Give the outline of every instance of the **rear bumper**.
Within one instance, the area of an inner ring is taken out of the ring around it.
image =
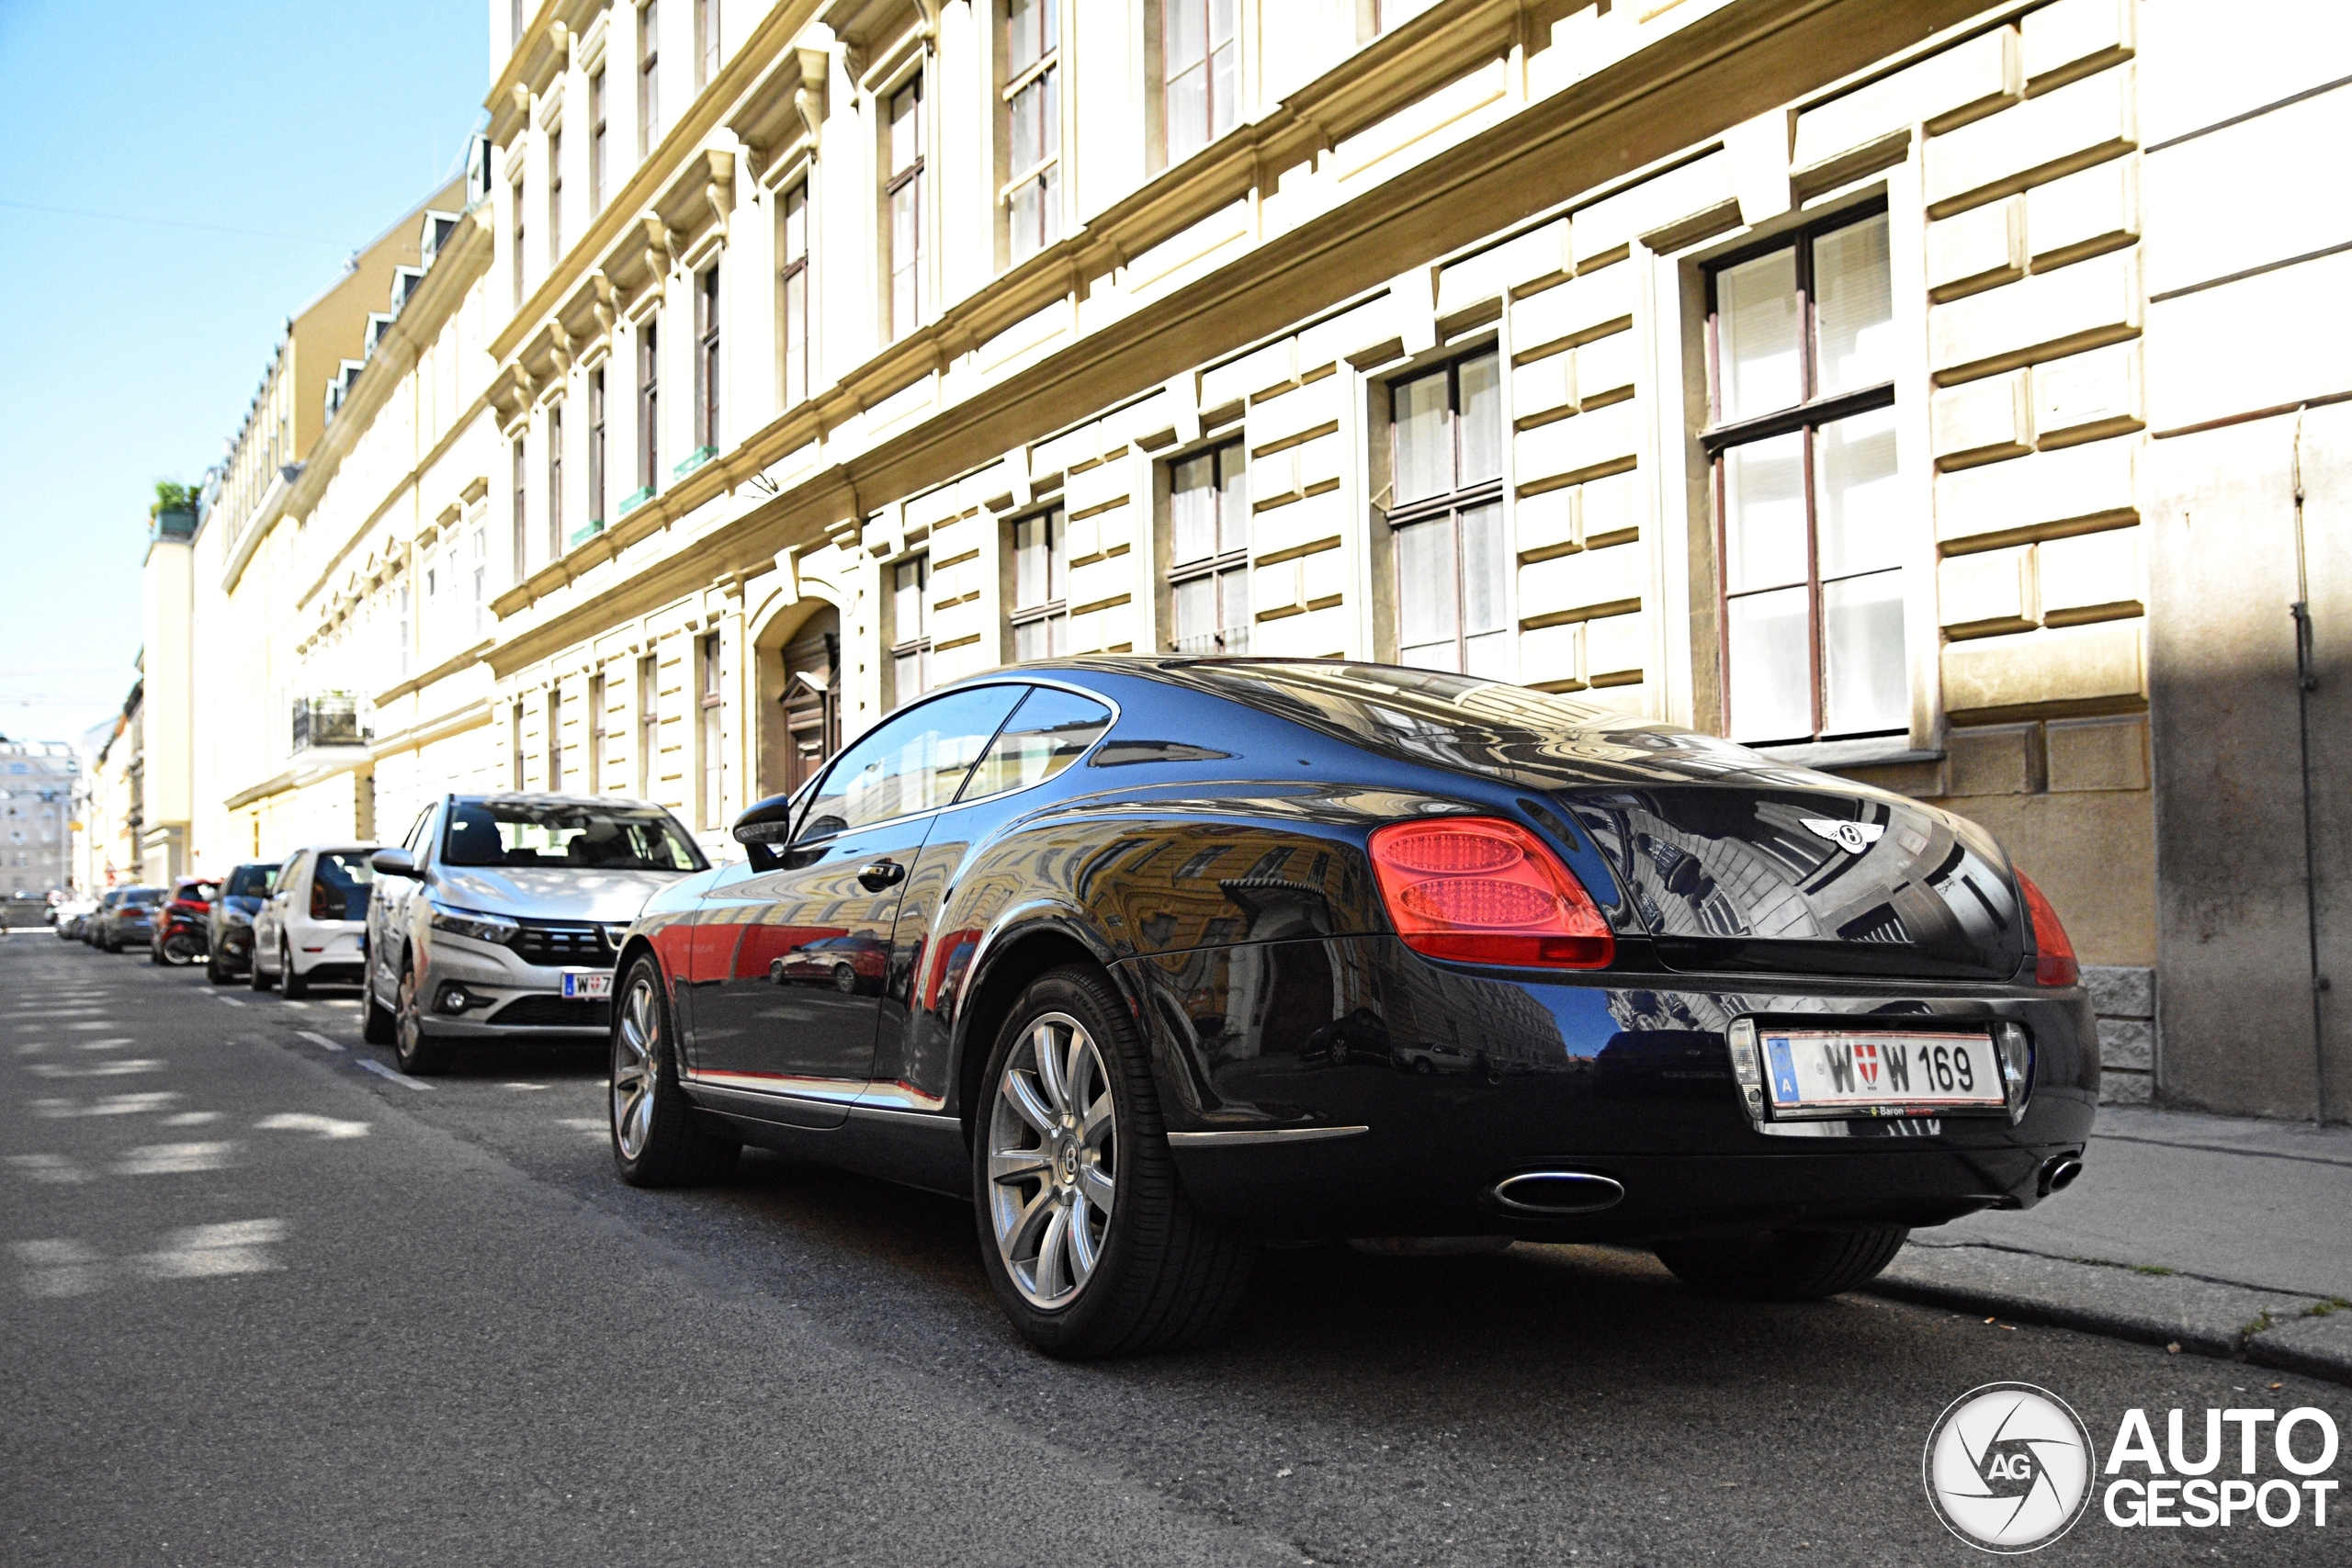
[[[2083,1149],[2097,1105],[2098,1061],[2091,1009],[2081,991],[1933,983],[1602,973],[1544,976],[1439,966],[1379,936],[1199,950],[1117,966],[1148,1029],[1167,1125],[1174,1138],[1176,1164],[1193,1200],[1219,1220],[1274,1235],[1510,1234],[1545,1239],[1630,1239],[1804,1224],[1939,1224],[1978,1210],[2038,1202],[2045,1161]],[[1735,1018],[1793,1013],[1938,1028],[2021,1022],[2034,1042],[2035,1084],[2020,1122],[2001,1114],[1758,1128],[1741,1109],[1723,1032]],[[1498,1180],[1534,1169],[1604,1177],[1623,1190],[1610,1206],[1567,1218],[1515,1213],[1492,1195]],[[1266,1140],[1252,1134],[1316,1129],[1325,1135]]]

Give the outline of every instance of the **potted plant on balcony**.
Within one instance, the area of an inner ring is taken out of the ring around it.
[[[158,480],[155,486],[155,498],[150,508],[151,535],[155,537],[185,540],[192,537],[196,528],[198,495],[193,487],[170,480]]]

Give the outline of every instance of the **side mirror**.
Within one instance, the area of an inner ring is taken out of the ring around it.
[[[380,875],[402,877],[413,880],[424,880],[424,872],[409,851],[399,849],[389,849],[377,852],[370,859],[371,868]]]
[[[742,813],[732,827],[730,835],[736,841],[747,845],[780,847],[788,842],[797,801],[792,795],[776,795],[754,804]]]

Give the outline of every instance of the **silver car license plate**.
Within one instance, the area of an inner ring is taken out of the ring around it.
[[[2007,1104],[1996,1045],[1989,1033],[1766,1029],[1760,1032],[1770,1107],[1774,1117],[1813,1118],[1845,1115],[1898,1115],[1975,1109],[2002,1110]]]

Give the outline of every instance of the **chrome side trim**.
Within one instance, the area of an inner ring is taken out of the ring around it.
[[[1165,1134],[1171,1148],[1200,1148],[1245,1146],[1326,1141],[1368,1134],[1371,1129],[1363,1125],[1348,1125],[1225,1131],[1181,1132]]]
[[[961,1120],[956,1117],[856,1103],[848,1108],[850,1121],[910,1128],[918,1127],[955,1133],[960,1140],[962,1130]]]

